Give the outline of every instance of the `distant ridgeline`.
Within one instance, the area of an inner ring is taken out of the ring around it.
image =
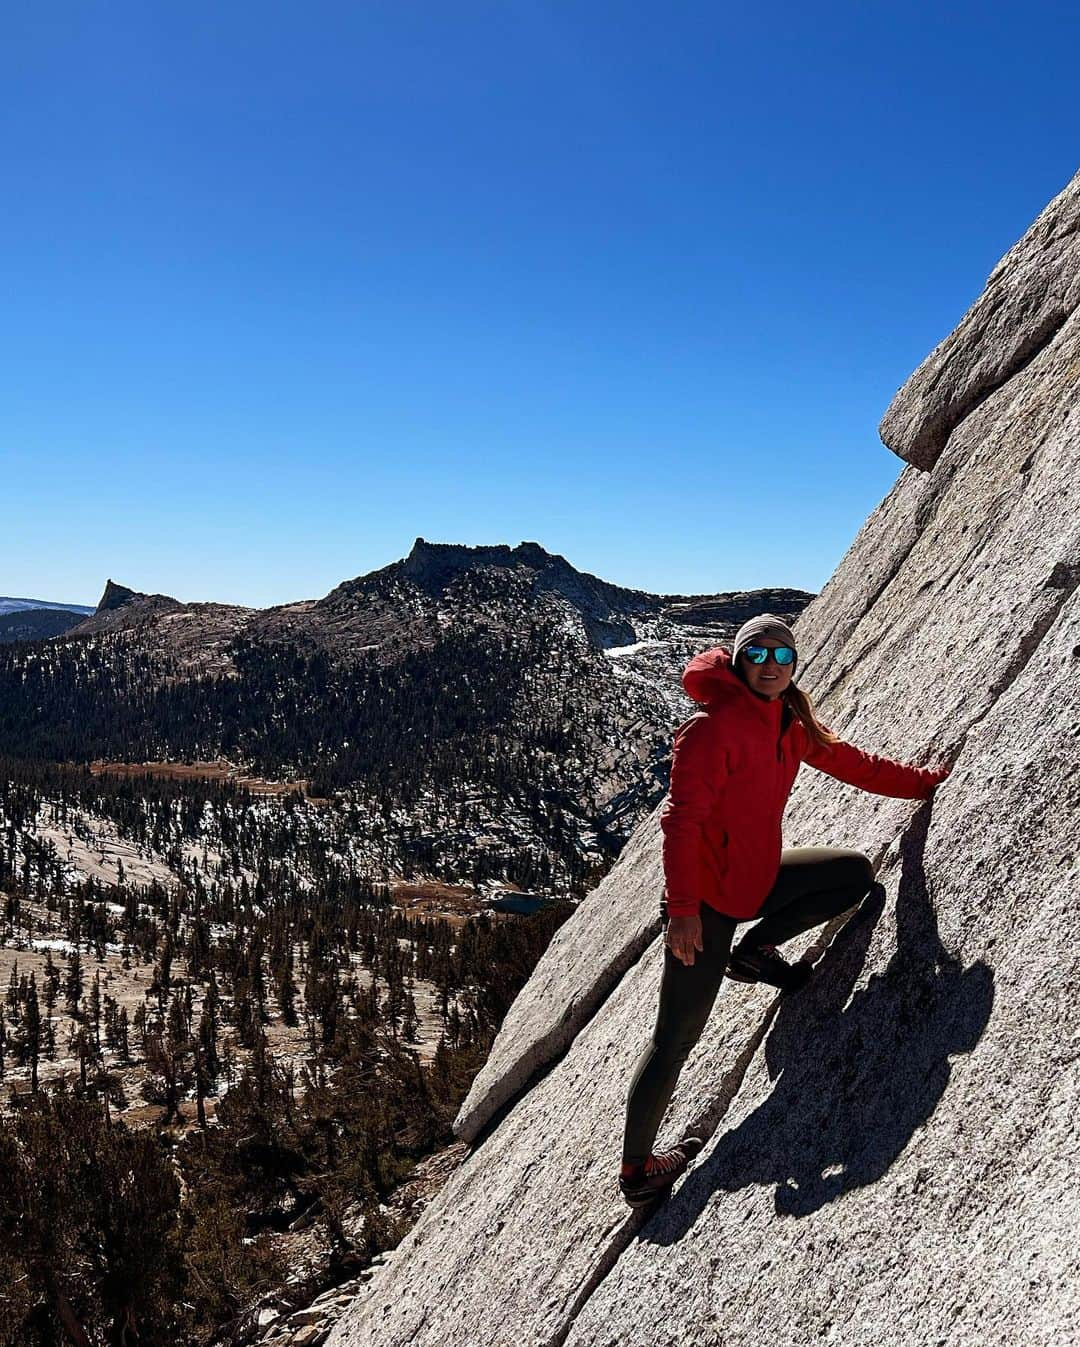
[[[665,791],[671,730],[690,710],[677,678],[689,655],[728,638],[752,612],[775,611],[793,619],[812,596],[802,591],[777,589],[708,596],[660,596],[610,585],[527,542],[515,548],[436,545],[420,539],[406,559],[338,587],[323,599],[264,610],[179,602],[165,595],[142,595],[110,582],[96,612],[59,640],[0,648],[0,754],[59,762],[228,760],[262,776],[306,781],[309,795],[324,798],[345,792],[370,801],[387,818],[397,810],[410,821],[402,831],[431,841],[433,871],[449,879],[462,871],[456,860],[493,844],[497,853],[545,855],[550,890],[581,893],[614,858],[631,830]]]
[[[0,597],[0,643],[44,639],[59,635],[82,622],[95,610],[77,605],[67,606],[34,599]]]

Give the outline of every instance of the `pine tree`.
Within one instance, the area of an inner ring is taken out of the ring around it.
[[[82,996],[84,981],[84,976],[81,958],[77,946],[73,946],[68,961],[68,968],[65,986],[65,994],[69,1012],[74,1018],[79,1015],[79,1003]]]
[[[99,1054],[101,1050],[101,1036],[100,1032],[102,1007],[101,999],[100,972],[96,970],[87,999],[87,1016],[93,1035],[94,1046]]]
[[[31,1090],[35,1095],[38,1091],[38,1067],[41,1049],[41,1021],[37,990],[34,975],[31,975],[24,1021],[24,1036],[26,1057],[29,1062],[31,1071]]]

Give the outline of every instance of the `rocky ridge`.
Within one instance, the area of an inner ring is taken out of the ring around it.
[[[505,880],[541,893],[580,896],[606,868],[665,787],[671,732],[690,710],[677,676],[691,654],[729,638],[748,615],[768,609],[793,618],[812,597],[801,590],[778,589],[710,595],[655,595],[605,582],[530,541],[510,546],[468,547],[417,540],[407,558],[338,586],[322,599],[262,610],[143,594],[110,581],[95,614],[44,651],[0,658],[0,717],[10,728],[0,752],[106,763],[227,761],[251,777],[312,782],[311,794],[355,806],[360,827],[385,839],[390,878],[464,882]]]
[[[760,1343],[1060,1344],[1080,1329],[1077,1168],[1080,1107],[1080,921],[1075,820],[1080,797],[1080,524],[1075,495],[1080,472],[1080,173],[995,268],[985,294],[899,393],[881,425],[884,439],[909,465],[860,531],[826,588],[796,621],[801,679],[832,729],[866,749],[911,762],[954,761],[954,772],[927,803],[873,797],[809,770],[798,781],[785,821],[785,843],[856,845],[871,855],[886,896],[801,942],[818,962],[815,980],[797,997],[776,1000],[763,987],[728,987],[683,1072],[660,1137],[700,1131],[707,1147],[669,1201],[653,1213],[628,1213],[614,1187],[627,1083],[653,1024],[659,975],[659,841],[655,815],[642,822],[616,866],[563,927],[512,1008],[457,1125],[474,1148],[407,1237],[333,1329],[330,1347],[510,1347],[658,1347],[690,1341],[713,1347]]]
[[[380,663],[392,663],[411,650],[434,643],[449,624],[477,624],[512,630],[528,612],[548,610],[580,629],[590,648],[605,650],[653,640],[733,629],[759,611],[796,614],[813,596],[798,589],[772,588],[705,595],[659,595],[616,585],[577,569],[563,557],[548,552],[537,542],[484,546],[432,543],[418,537],[406,558],[338,585],[321,599],[299,601],[262,609],[208,602],[186,604],[166,595],[142,593],[108,580],[98,607],[71,634],[125,633],[149,637],[156,652],[180,657],[192,674],[219,669],[221,642],[241,636],[255,642],[303,642],[345,660],[372,652]],[[226,657],[223,665],[229,673],[236,668]]]

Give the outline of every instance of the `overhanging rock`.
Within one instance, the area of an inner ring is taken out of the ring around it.
[[[933,467],[952,430],[988,395],[1003,384],[1050,341],[1080,304],[1080,193],[1077,189],[1079,174],[1039,215],[1033,225],[992,271],[982,295],[950,336],[943,341],[903,386],[884,416],[880,431],[883,441],[901,457],[921,468]]]

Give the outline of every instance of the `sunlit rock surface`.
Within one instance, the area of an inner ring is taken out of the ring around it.
[[[648,819],[603,884],[563,928],[510,1014],[458,1125],[480,1143],[330,1335],[331,1347],[528,1347],[663,1347],[667,1344],[1057,1344],[1075,1339],[1080,1321],[1078,1134],[1080,1130],[1080,869],[1076,836],[1080,802],[1080,411],[1079,174],[996,269],[983,297],[901,391],[882,424],[889,445],[911,461],[796,626],[801,678],[830,727],[864,748],[911,762],[955,761],[952,775],[926,804],[868,796],[804,767],[787,811],[785,842],[857,845],[874,859],[886,896],[833,926],[811,986],[784,1002],[758,987],[726,985],[674,1096],[660,1140],[697,1126],[710,1140],[668,1203],[649,1215],[623,1207],[615,1186],[627,1081],[653,1026],[659,977],[659,829]]]

